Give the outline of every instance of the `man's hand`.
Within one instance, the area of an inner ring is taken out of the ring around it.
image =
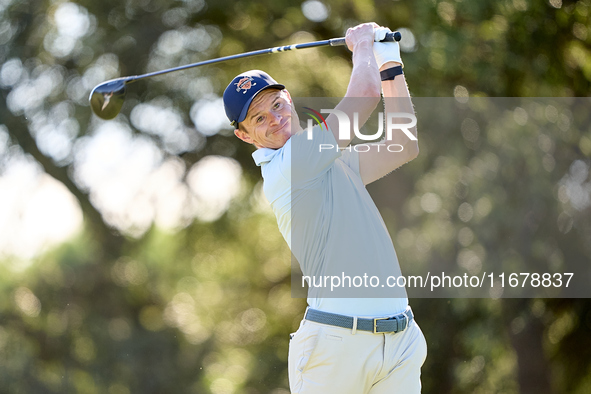
[[[378,42],[385,38],[387,33],[391,32],[390,28],[382,27],[378,27],[374,29],[374,37],[373,50],[379,69],[385,64],[389,62],[395,62],[391,66],[401,65],[403,64],[401,60],[399,43],[395,41],[391,42]]]
[[[347,46],[350,51],[355,52],[356,47],[359,45],[369,46],[373,45],[375,35],[373,30],[380,27],[376,23],[370,22],[372,23],[367,23],[361,24],[347,30],[345,38]]]

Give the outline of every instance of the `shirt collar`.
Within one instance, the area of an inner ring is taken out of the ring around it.
[[[261,166],[266,163],[272,161],[275,156],[283,151],[288,144],[290,144],[291,139],[289,139],[284,146],[278,149],[264,148],[260,148],[253,152],[252,156],[257,166]]]
[[[257,166],[261,166],[263,164],[271,161],[283,148],[278,149],[264,148],[260,148],[251,154]]]

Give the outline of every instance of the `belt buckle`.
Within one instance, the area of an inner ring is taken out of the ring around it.
[[[388,317],[385,317],[381,318],[374,318],[373,321],[373,333],[376,334],[378,333],[377,328],[377,321],[380,320],[386,320],[390,318]]]

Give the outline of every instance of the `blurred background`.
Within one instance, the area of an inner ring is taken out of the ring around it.
[[[287,366],[288,333],[295,331],[305,309],[305,300],[290,297],[290,254],[261,190],[260,170],[251,159],[252,148],[233,137],[219,98],[228,82],[242,70],[264,69],[287,86],[294,97],[338,97],[344,95],[352,65],[347,48],[321,48],[234,61],[171,74],[130,85],[121,115],[109,122],[92,115],[87,100],[92,87],[105,80],[268,47],[344,36],[347,28],[369,20],[401,31],[406,77],[413,97],[446,97],[464,104],[472,97],[531,97],[530,101],[505,116],[513,120],[490,128],[463,122],[458,129],[423,124],[418,110],[421,156],[369,189],[388,188],[384,214],[404,270],[431,259],[467,267],[476,260],[501,267],[534,260],[555,268],[567,261],[591,262],[591,127],[570,127],[589,116],[589,102],[582,98],[575,107],[552,105],[540,97],[587,97],[591,86],[591,0],[324,1],[130,0],[120,1],[0,0],[0,393],[288,393]],[[418,299],[410,301],[429,344],[429,355],[423,367],[423,393],[591,393],[591,323],[591,304],[588,299]],[[531,118],[538,127],[524,127]]]

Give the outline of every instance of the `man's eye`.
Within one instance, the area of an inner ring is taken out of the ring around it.
[[[277,109],[282,105],[279,103],[275,103],[274,108]]]
[[[262,122],[264,118],[261,116],[257,118],[256,122],[258,123]]]

